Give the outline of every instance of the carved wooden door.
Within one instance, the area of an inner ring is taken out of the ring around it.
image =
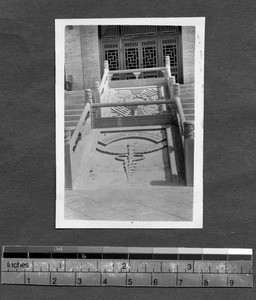
[[[122,64],[120,52],[119,42],[112,42],[110,43],[102,43],[103,53],[103,63],[106,59],[108,61],[109,65],[109,70],[117,70],[122,69]],[[114,75],[112,78],[112,80],[117,80],[119,79],[119,75]]]
[[[124,31],[122,35],[118,35],[117,29],[112,36],[104,39],[101,46],[102,52],[102,67],[104,64],[104,60],[108,60],[110,70],[118,70],[131,69],[148,68],[161,67],[165,66],[165,58],[167,55],[170,57],[171,71],[176,78],[176,82],[183,83],[181,40],[181,33],[179,28],[174,26],[169,27],[164,26],[160,27],[157,35],[156,33],[151,36],[137,36],[133,31],[137,29],[133,25],[129,32]],[[132,73],[125,75],[117,75],[113,76],[112,80],[119,79],[123,79],[136,78]],[[158,74],[155,72],[145,72],[140,76],[145,78],[149,77],[155,77],[159,76],[161,72]]]
[[[124,69],[130,69],[149,68],[153,68],[158,66],[157,39],[148,39],[146,40],[141,40],[123,41],[123,63]],[[143,74],[143,77],[156,77],[156,72],[147,72]],[[129,76],[134,76],[133,74]]]

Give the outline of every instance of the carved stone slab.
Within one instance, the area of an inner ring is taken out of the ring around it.
[[[119,140],[127,138],[140,138],[150,140],[156,143],[158,143],[166,139],[166,134],[164,130],[160,130],[156,131],[131,131],[121,132],[103,135],[100,140],[99,142],[104,145],[107,145],[116,141]]]
[[[160,93],[159,89],[155,88],[145,89],[146,88],[142,88],[138,89],[128,89],[116,90],[115,93],[115,97],[114,102],[120,102],[141,101],[151,101],[156,100],[160,98]],[[115,107],[111,108],[111,115],[114,116],[128,116],[135,115],[135,111],[136,111],[136,115],[148,115],[157,114],[161,113],[161,105],[152,105],[148,106],[139,106],[132,109],[130,108],[132,107]]]
[[[97,152],[106,155],[106,161],[112,158],[112,162],[111,165],[114,166],[114,161],[119,162],[119,166],[115,166],[117,171],[120,167],[120,161],[122,164],[122,169],[126,176],[126,180],[130,183],[136,181],[136,176],[138,176],[137,172],[141,172],[142,161],[144,165],[144,168],[152,163],[151,159],[148,157],[152,157],[152,153],[155,153],[164,150],[167,146],[167,141],[166,134],[165,130],[153,130],[149,131],[135,130],[119,132],[113,132],[102,133],[96,148]],[[115,172],[114,170],[112,174]]]

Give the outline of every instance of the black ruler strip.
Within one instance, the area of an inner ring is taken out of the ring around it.
[[[226,261],[245,260],[249,261],[252,260],[252,254],[247,254],[247,251],[235,253],[235,250],[229,253],[228,249],[223,249],[223,254],[222,251],[218,251],[218,253],[214,253],[214,248],[211,254],[207,248],[207,253],[204,253],[204,248],[191,248],[193,250],[197,250],[189,252],[190,248],[183,248],[181,250],[178,248],[171,248],[168,252],[168,248],[164,248],[164,251],[159,248],[144,248],[148,251],[143,252],[143,248],[138,248],[139,250],[135,248],[124,248],[120,247],[120,251],[114,247],[77,247],[73,246],[59,247],[52,247],[48,246],[42,247],[4,246],[3,248],[2,255],[3,258],[25,258],[60,259],[131,259],[164,260],[213,260]]]

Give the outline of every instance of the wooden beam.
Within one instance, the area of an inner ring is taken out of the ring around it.
[[[159,71],[166,70],[166,67],[156,67],[154,68],[148,68],[132,69],[118,70],[114,70],[108,72],[111,74],[121,74],[137,72],[142,72]]]
[[[103,129],[115,127],[123,127],[140,126],[144,126],[165,125],[174,125],[173,115],[151,115],[149,116],[145,116],[123,117],[112,117],[98,118],[94,118],[93,123],[94,121],[94,128],[103,128]]]
[[[171,100],[169,99],[165,100],[161,100],[149,101],[136,101],[124,102],[120,102],[102,103],[94,103],[90,106],[93,108],[106,107],[113,107],[126,106],[130,106],[147,105],[155,105],[166,104],[170,104]]]

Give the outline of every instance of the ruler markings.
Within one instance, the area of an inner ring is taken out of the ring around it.
[[[86,247],[43,247],[44,252],[40,251],[40,247],[3,247],[1,271],[2,275],[1,282],[7,284],[58,285],[85,286],[133,286],[200,287],[252,287],[253,283],[252,272],[252,249],[234,249],[172,248],[142,248]]]

